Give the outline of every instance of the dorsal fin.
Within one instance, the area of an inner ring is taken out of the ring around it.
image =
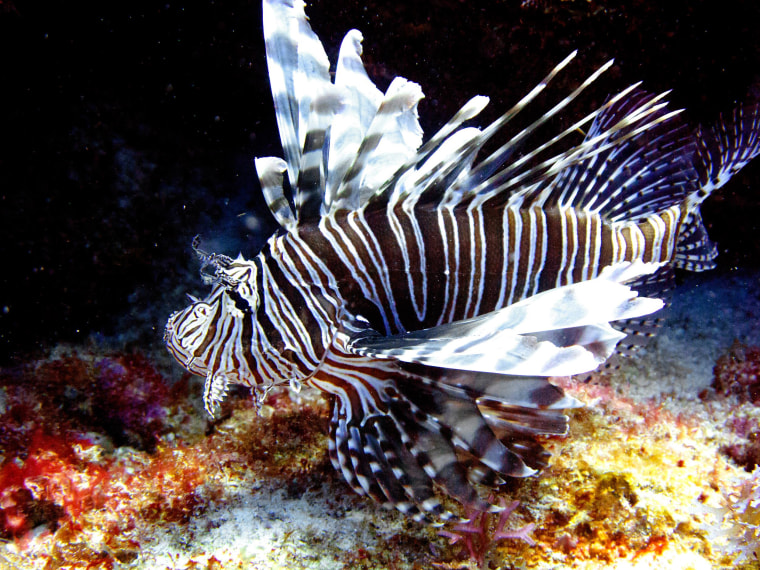
[[[254,162],[265,200],[272,214],[281,227],[287,230],[294,230],[296,223],[295,217],[290,202],[285,195],[283,186],[284,176],[287,166],[284,160],[274,157],[255,158]]]
[[[286,162],[290,187],[296,190],[301,159],[313,94],[318,93],[330,84],[329,61],[321,43],[309,25],[304,12],[304,2],[300,0],[268,0],[263,2],[263,26],[270,82],[276,114],[276,118]]]
[[[302,0],[265,0],[263,11],[265,40],[270,79],[278,126],[284,151],[288,182],[293,194],[296,225],[314,222],[320,217],[338,209],[358,209],[392,177],[395,171],[413,157],[422,141],[422,131],[417,118],[417,104],[423,95],[419,85],[402,78],[395,78],[383,96],[364,71],[361,61],[361,34],[355,30],[349,31],[342,45],[334,84],[330,81],[329,62],[322,44],[309,26]],[[269,185],[270,197],[280,194]]]
[[[390,84],[362,140],[354,160],[344,176],[336,192],[335,201],[330,205],[333,210],[344,208],[354,210],[364,205],[371,196],[377,193],[391,176],[414,155],[422,142],[422,130],[419,124],[417,113],[417,104],[424,97],[419,85],[398,76]]]
[[[317,221],[321,215],[326,184],[327,162],[326,150],[328,146],[327,139],[327,132],[334,116],[338,112],[341,105],[341,99],[339,91],[332,85],[328,84],[312,95],[306,130],[298,175],[297,191],[295,197],[296,216],[298,224]]]
[[[383,94],[368,77],[361,60],[361,49],[362,34],[357,30],[351,30],[346,35],[341,45],[335,75],[335,85],[344,95],[344,102],[342,110],[335,118],[330,128],[329,155],[329,164],[325,197],[325,206],[329,210],[334,201],[342,180],[355,160],[358,150],[383,98]]]
[[[577,208],[589,212],[599,213],[611,221],[633,221],[682,202],[694,188],[695,174],[691,161],[694,150],[694,143],[689,131],[674,112],[670,112],[659,101],[660,97],[636,88],[625,97],[606,107],[596,117],[579,149],[578,158],[565,168],[550,182],[526,193],[522,198],[524,202]],[[644,129],[640,117],[647,123]]]
[[[476,96],[471,99],[401,167],[395,173],[372,198],[378,202],[388,200],[397,202],[411,196],[416,202],[439,201],[442,193],[451,186],[450,181],[455,178],[463,171],[469,170],[482,144],[479,134],[480,130],[469,128],[459,129],[464,123],[479,114],[489,101],[488,97]]]
[[[575,52],[562,61],[534,89],[505,114],[480,131],[461,125],[481,111],[486,99],[474,98],[423,147],[416,106],[423,96],[418,84],[396,77],[383,96],[371,81],[361,63],[361,34],[354,29],[347,34],[341,47],[334,86],[330,80],[328,57],[305,17],[303,0],[264,0],[264,31],[272,91],[292,198],[272,186],[274,178],[267,173],[270,204],[277,204],[275,216],[291,230],[294,226],[281,203],[293,203],[296,224],[309,223],[339,210],[358,210],[410,199],[410,203],[445,204],[450,207],[488,203],[543,207],[554,204],[600,214],[611,222],[632,222],[685,201],[689,212],[714,189],[724,184],[731,175],[760,153],[760,106],[739,107],[730,118],[694,137],[662,100],[666,94],[653,96],[634,85],[617,94],[600,107],[545,142],[529,147],[530,139],[613,64],[610,60],[543,114],[488,155],[478,160],[479,152],[569,64]],[[560,152],[554,149],[590,124],[589,132],[581,143]]]
[[[572,58],[572,54],[556,66],[534,90],[495,122],[480,131],[470,128],[453,129],[427,143],[410,163],[404,165],[375,197],[379,203],[409,200],[416,204],[443,204],[454,206],[489,200],[493,205],[509,200],[517,204],[541,206],[555,204],[600,213],[613,221],[639,219],[651,213],[682,202],[696,187],[696,177],[691,160],[695,144],[687,129],[677,117],[680,111],[670,111],[663,100],[667,93],[652,95],[633,85],[608,100],[604,105],[545,142],[525,151],[529,138],[545,123],[560,112],[613,63],[603,66],[537,119],[491,153],[478,161],[477,156],[485,144],[536,97]],[[589,132],[581,143],[553,156],[549,153],[560,143],[590,124]]]
[[[478,114],[488,100],[483,97],[473,98],[414,156],[395,173],[375,196],[375,203],[408,199],[412,202],[458,204],[489,192],[502,193],[501,182],[506,179],[512,180],[527,167],[522,159],[504,166],[507,161],[530,137],[536,130],[563,109],[608,68],[612,65],[612,61],[599,68],[571,93],[563,98],[539,118],[514,136],[476,164],[475,158],[485,144],[501,131],[542,92],[557,74],[564,69],[575,56],[574,51],[550,71],[546,77],[513,107],[475,136],[471,128],[466,136],[459,129],[464,122]],[[569,135],[582,125],[590,122],[598,111],[591,114],[533,152],[540,153]]]

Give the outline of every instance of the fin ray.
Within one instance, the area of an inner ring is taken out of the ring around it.
[[[590,371],[611,355],[618,341],[624,336],[610,326],[608,322],[645,315],[660,309],[663,304],[658,299],[641,298],[620,282],[654,271],[660,264],[622,263],[605,269],[597,278],[543,292],[499,310],[473,318],[426,329],[382,337],[367,327],[353,334],[347,342],[348,349],[358,355],[395,359],[407,362],[469,371],[532,376],[565,376]]]

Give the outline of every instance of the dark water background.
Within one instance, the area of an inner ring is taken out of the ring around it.
[[[0,133],[0,212],[2,271],[0,278],[0,362],[25,360],[60,342],[104,342],[150,349],[161,346],[161,333],[168,313],[184,305],[184,292],[203,293],[190,245],[193,234],[202,233],[206,249],[251,256],[275,226],[261,205],[252,157],[280,154],[266,72],[259,2],[0,2],[0,7],[0,51],[2,58]],[[490,118],[526,93],[548,70],[574,48],[581,51],[572,73],[558,82],[564,92],[613,55],[617,63],[584,104],[590,108],[610,92],[641,79],[649,90],[675,89],[670,98],[676,107],[687,107],[690,122],[708,124],[739,102],[760,98],[760,3],[755,0],[728,2],[693,0],[602,2],[546,0],[523,6],[520,0],[484,2],[436,0],[429,2],[316,2],[306,9],[333,62],[343,33],[354,26],[364,33],[365,60],[370,75],[382,89],[398,74],[421,84],[427,97],[420,107],[421,122],[428,135],[474,93],[492,96]],[[704,206],[704,217],[721,251],[719,271],[760,266],[760,165],[754,163]]]

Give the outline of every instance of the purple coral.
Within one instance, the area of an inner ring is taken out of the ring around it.
[[[714,375],[713,386],[718,394],[725,396],[736,394],[742,402],[748,401],[760,406],[760,347],[744,345],[736,340],[727,353],[718,359],[714,368]]]
[[[502,497],[499,505],[504,509],[500,512],[498,521],[492,534],[490,532],[492,513],[467,509],[466,516],[469,521],[458,524],[451,531],[441,530],[438,534],[449,539],[449,544],[463,544],[471,560],[476,563],[478,567],[483,567],[487,553],[494,543],[504,539],[513,539],[522,540],[531,546],[535,545],[535,541],[531,538],[530,533],[535,529],[535,523],[530,523],[517,529],[505,529],[506,522],[512,513],[519,505],[519,501],[513,501],[508,507]]]

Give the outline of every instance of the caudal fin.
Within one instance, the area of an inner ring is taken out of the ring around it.
[[[699,174],[700,189],[692,195],[693,204],[699,204],[713,192],[726,184],[730,179],[735,174],[754,158],[760,155],[760,103],[739,106],[734,109],[730,116],[725,117],[721,116],[717,123],[708,128],[700,127],[697,133],[697,152],[695,156],[695,166]]]
[[[699,206],[711,193],[725,185],[735,174],[760,153],[760,104],[756,103],[735,108],[730,116],[720,118],[715,124],[708,128],[700,127],[696,133],[696,151],[694,157],[694,166],[698,177],[696,190],[691,193],[687,200],[688,213],[678,239],[674,261],[676,267],[692,271],[702,271],[714,268],[718,250],[710,240],[699,211]]]

